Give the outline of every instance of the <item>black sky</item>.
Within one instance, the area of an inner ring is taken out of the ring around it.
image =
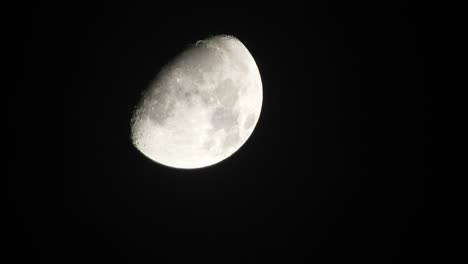
[[[427,177],[431,176],[433,93],[428,84],[427,68],[433,35],[431,17],[417,6],[290,5],[277,4],[235,7],[220,2],[218,6],[169,6],[159,5],[70,6],[59,8],[33,7],[19,30],[23,74],[8,98],[9,123],[13,155],[8,165],[9,252],[18,259],[68,263],[73,261],[139,263],[182,263],[186,261],[226,263],[259,263],[283,260],[287,263],[311,263],[324,258],[331,262],[354,259],[384,263],[419,260],[438,247],[431,229],[432,207],[427,198]],[[131,112],[143,90],[166,62],[191,43],[215,34],[229,34],[238,37],[250,51],[257,62],[263,81],[264,99],[261,117],[253,134],[244,146],[230,158],[214,166],[196,170],[177,170],[158,165],[138,153],[129,140]]]

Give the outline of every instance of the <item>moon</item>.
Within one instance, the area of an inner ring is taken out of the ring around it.
[[[253,57],[241,41],[232,36],[218,35],[197,42],[188,47],[162,68],[154,80],[142,94],[139,102],[135,108],[131,121],[131,142],[145,156],[156,162],[173,168],[190,169],[206,167],[223,161],[239,150],[251,135],[259,119],[263,100],[262,84],[259,70]]]

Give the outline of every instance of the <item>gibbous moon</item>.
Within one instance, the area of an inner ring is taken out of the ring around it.
[[[263,97],[261,77],[256,62],[248,50],[236,37],[221,35],[202,40],[192,45],[178,55],[161,70],[155,79],[143,93],[140,101],[136,107],[131,122],[131,139],[134,146],[142,153],[153,161],[170,167],[188,169],[206,167],[217,163],[227,158],[237,151],[247,140],[254,130],[260,115]]]

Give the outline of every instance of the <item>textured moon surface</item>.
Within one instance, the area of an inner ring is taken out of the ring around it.
[[[252,133],[259,119],[263,97],[262,84],[259,70],[253,57],[244,45],[236,38],[232,36],[221,35],[208,38],[190,46],[166,65],[158,74],[154,80],[142,94],[140,101],[134,111],[131,123],[131,139],[134,146],[142,153],[153,161],[170,167],[188,169],[206,167],[217,163],[227,158],[237,151],[247,140]]]

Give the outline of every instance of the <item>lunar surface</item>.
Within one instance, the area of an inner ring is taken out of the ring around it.
[[[255,61],[245,46],[235,37],[222,35],[208,38],[190,46],[165,66],[158,74],[155,79],[143,93],[140,101],[136,107],[131,122],[131,139],[134,146],[142,153],[153,161],[170,167],[188,169],[206,167],[217,163],[227,158],[237,151],[247,140],[254,130],[260,115],[263,97],[261,77]]]

